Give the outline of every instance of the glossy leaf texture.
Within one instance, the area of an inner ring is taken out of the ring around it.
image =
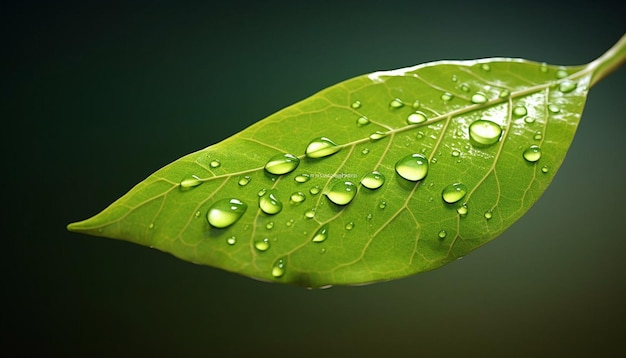
[[[533,205],[552,181],[573,139],[594,74],[592,66],[562,67],[518,59],[497,58],[468,61],[440,61],[392,71],[377,72],[341,82],[278,112],[223,141],[186,156],[158,170],[96,216],[67,226],[72,231],[125,240],[159,249],[191,262],[211,266],[266,281],[313,287],[367,283],[389,280],[433,269],[460,258],[501,234]]]

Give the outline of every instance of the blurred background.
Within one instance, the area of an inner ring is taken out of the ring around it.
[[[502,236],[462,259],[440,269],[395,281],[365,286],[313,290],[263,283],[212,268],[194,265],[160,252],[130,243],[69,233],[64,226],[97,213],[157,169],[182,156],[226,138],[261,119],[328,86],[360,74],[445,59],[469,59],[498,56],[519,57],[561,65],[585,64],[603,53],[626,32],[626,16],[615,2],[601,0],[579,4],[548,0],[539,2],[447,1],[424,3],[417,1],[236,1],[215,3],[203,1],[69,1],[39,2],[27,0],[0,4],[2,35],[2,87],[4,216],[1,335],[3,350],[22,357],[41,350],[48,356],[126,357],[147,356],[364,357],[447,356],[488,357],[622,356],[626,300],[626,239],[623,228],[625,198],[626,67],[619,70],[592,88],[578,133],[557,177],[537,204]]]

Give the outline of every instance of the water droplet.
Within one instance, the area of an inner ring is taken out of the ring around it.
[[[444,239],[447,235],[447,232],[445,230],[441,230],[440,232],[439,230],[438,236],[440,239]]]
[[[345,225],[345,229],[349,231],[353,229],[355,225],[354,222],[349,222]]]
[[[321,248],[320,250],[320,254],[323,254],[327,251],[326,248]]]
[[[251,179],[251,177],[249,176],[241,176],[238,182],[239,187],[240,186],[245,186],[250,183]]]
[[[492,217],[492,213],[489,209],[489,211],[486,211],[484,214],[485,219],[490,220]]]
[[[227,238],[227,244],[231,245],[231,246],[236,244],[236,240],[237,241],[235,236],[230,236],[232,237]]]
[[[324,224],[315,234],[312,239],[313,242],[317,242],[318,243],[322,242],[326,240],[328,236],[329,225],[328,224]]]
[[[283,258],[281,258],[276,261],[273,265],[271,273],[274,278],[279,278],[283,276],[285,272],[285,263]]]
[[[268,189],[263,188],[262,190],[261,188],[257,194],[260,197],[266,194],[267,190]]]
[[[549,169],[550,168],[546,165],[544,165],[541,169],[542,173],[548,173]]]
[[[411,154],[399,160],[395,165],[395,169],[398,174],[405,179],[411,181],[417,181],[421,180],[427,176],[429,166],[427,158],[420,154]]]
[[[150,223],[152,224],[149,224],[148,228],[150,229],[154,229],[155,226],[154,223]]]
[[[304,174],[300,174],[295,177],[294,180],[299,183],[304,183],[310,180],[310,175],[306,173],[302,173]]]
[[[483,104],[487,102],[488,100],[485,94],[484,94],[480,92],[475,93],[477,94],[472,95],[471,100],[472,103],[477,104]]]
[[[361,180],[361,184],[367,188],[370,189],[377,189],[381,187],[384,183],[385,181],[385,176],[377,171],[373,171],[365,175]]]
[[[259,208],[265,213],[271,215],[277,214],[281,211],[283,206],[282,202],[278,199],[276,190],[271,190],[259,198]]]
[[[385,137],[386,135],[386,133],[379,131],[373,132],[375,133],[370,134],[369,138],[373,141],[378,140]]]
[[[361,154],[365,155],[369,153],[369,149],[368,148],[364,148],[361,152]]]
[[[535,118],[529,116],[524,118],[524,122],[530,124],[535,122]]]
[[[221,162],[220,161],[216,159],[217,160],[212,160],[209,164],[211,168],[217,168],[221,166]]]
[[[466,205],[465,203],[463,204],[457,208],[457,212],[461,217],[465,217],[467,215],[468,211],[467,203]]]
[[[310,219],[314,218],[315,214],[315,208],[314,208],[307,210],[304,214],[306,218]]]
[[[194,175],[191,175],[193,176],[183,179],[180,183],[180,190],[185,191],[186,191],[198,186],[204,182],[201,179]]]
[[[231,198],[229,199],[222,199],[215,202],[209,209],[207,213],[207,220],[213,227],[220,228],[224,228],[233,224],[243,215],[247,208],[247,204],[243,203],[239,199]]]
[[[546,73],[548,71],[548,67],[547,63],[543,62],[540,65],[540,71],[544,73]]]
[[[415,100],[412,106],[414,109],[418,109],[421,105],[421,102],[419,100]]]
[[[472,123],[469,127],[469,134],[471,139],[477,143],[484,145],[491,145],[499,141],[502,133],[502,128],[497,124],[491,121],[487,120],[477,120]]]
[[[490,65],[488,63],[484,63],[481,65],[481,69],[485,71],[489,72],[491,69]]]
[[[573,91],[577,86],[576,82],[567,80],[565,80],[559,84],[559,91],[561,91],[563,93],[568,93]]]
[[[321,190],[322,189],[318,186],[314,186],[310,188],[309,193],[313,195],[317,195]]]
[[[418,112],[411,113],[407,118],[407,123],[410,124],[418,124],[426,122],[427,118],[425,114],[423,112],[417,111]]]
[[[553,104],[549,104],[548,106],[548,110],[552,113],[558,113],[560,112],[560,108],[557,106]]]
[[[450,93],[446,92],[442,94],[441,97],[442,100],[447,102],[448,101],[452,100],[454,96]]]
[[[558,71],[557,69],[556,75],[555,73],[557,79],[559,79],[564,78],[568,76],[568,72],[564,69],[559,69]]]
[[[274,222],[271,221],[267,223],[265,227],[266,227],[267,230],[269,230],[273,229],[274,225]]]
[[[293,192],[290,197],[290,201],[293,203],[300,203],[304,201],[305,201],[306,198],[304,193],[300,192]]]
[[[404,104],[402,100],[398,98],[396,98],[392,100],[389,105],[390,107],[396,109],[396,108],[400,108],[404,106]]]
[[[279,175],[286,174],[296,169],[299,164],[300,160],[295,156],[291,154],[285,153],[283,154],[278,154],[270,158],[265,165],[265,170],[272,174]]]
[[[499,94],[499,97],[502,98],[506,98],[510,96],[510,90],[508,89],[502,89]]]
[[[464,184],[460,183],[455,183],[445,187],[442,191],[442,197],[445,202],[450,204],[455,203],[459,201],[464,198],[467,192],[467,188]]]
[[[366,125],[370,123],[370,121],[366,116],[362,116],[358,118],[357,118],[356,122],[358,126],[362,126]]]
[[[368,221],[371,221],[373,219],[373,215],[372,213],[368,213],[366,217],[367,222]]]
[[[198,210],[194,213],[194,217],[197,218],[198,218],[202,215],[201,214],[200,210]]]
[[[257,250],[262,252],[266,251],[270,248],[271,244],[269,239],[268,238],[264,238],[264,239],[256,241],[255,240],[254,246]]]
[[[543,138],[542,133],[541,131],[537,131],[534,136],[533,138],[536,140],[541,140]]]
[[[453,82],[457,82],[458,80],[458,79],[457,75],[453,74],[451,78]]]
[[[358,101],[354,101],[351,105],[351,106],[353,109],[357,109],[361,107],[361,102],[357,100]]]
[[[330,201],[338,205],[346,205],[352,201],[356,195],[357,191],[357,186],[351,182],[345,181],[339,181],[334,184],[330,190],[326,195]]]
[[[518,117],[524,116],[527,115],[527,110],[525,106],[520,105],[513,107],[513,114]]]
[[[464,83],[461,86],[461,90],[465,92],[469,92],[471,88],[470,87],[468,84]]]
[[[383,200],[381,201],[380,202],[378,206],[381,209],[385,209],[387,204],[387,202]]]
[[[459,151],[455,149],[455,150],[452,151],[451,155],[454,157],[459,157],[461,153],[459,152],[461,151]]]
[[[328,138],[324,137],[320,137],[311,141],[307,146],[305,153],[309,158],[319,158],[329,156],[336,153],[341,150],[341,147],[334,142]]]
[[[537,162],[541,157],[541,151],[540,147],[535,145],[532,145],[525,150],[524,149],[523,155],[524,159],[528,161],[529,162]]]

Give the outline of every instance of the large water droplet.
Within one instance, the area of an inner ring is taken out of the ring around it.
[[[471,139],[477,143],[484,145],[490,145],[498,142],[501,136],[502,132],[502,128],[497,124],[491,121],[487,120],[478,120],[469,125],[469,134]]]
[[[362,126],[366,125],[370,123],[370,121],[366,116],[362,116],[358,118],[357,118],[356,122],[358,126]]]
[[[365,175],[361,180],[361,184],[367,188],[370,189],[377,189],[381,187],[384,183],[385,179],[384,175],[376,171],[374,171]]]
[[[302,203],[306,198],[304,193],[300,192],[293,192],[290,197],[290,201],[293,203]]]
[[[561,91],[563,93],[568,93],[573,91],[577,86],[576,82],[567,80],[565,80],[559,84],[559,91]]]
[[[428,170],[429,166],[427,158],[420,154],[411,154],[399,160],[395,165],[395,169],[398,174],[405,179],[411,181],[418,181],[426,177]]]
[[[486,103],[488,99],[487,98],[485,94],[480,92],[475,93],[477,94],[472,95],[471,100],[472,103],[477,104],[482,104]]]
[[[398,98],[396,98],[392,100],[389,105],[390,107],[396,109],[396,108],[400,108],[404,106],[404,104],[402,100]]]
[[[224,228],[233,224],[243,215],[247,208],[247,205],[238,199],[232,198],[228,199],[222,199],[215,202],[209,209],[207,213],[207,219],[210,225],[217,228]]]
[[[285,263],[283,258],[281,258],[276,261],[273,266],[272,269],[271,273],[274,278],[279,278],[283,276],[285,272]]]
[[[299,183],[304,183],[310,180],[310,175],[306,173],[302,173],[304,174],[300,174],[295,177],[294,180]]]
[[[238,182],[239,187],[240,186],[245,186],[250,183],[251,179],[251,177],[249,176],[241,176]]]
[[[270,248],[271,244],[269,239],[267,238],[263,238],[265,239],[259,240],[254,242],[254,246],[257,250],[262,252],[266,251]]]
[[[329,156],[336,153],[342,149],[334,142],[328,138],[324,137],[320,137],[311,141],[307,146],[305,153],[309,158],[319,158]]]
[[[467,188],[464,184],[460,183],[455,183],[445,187],[442,191],[442,197],[445,202],[450,204],[455,203],[461,200],[465,196],[467,192]]]
[[[265,166],[266,171],[272,174],[279,175],[286,174],[296,169],[299,164],[300,160],[295,156],[291,154],[286,153],[282,154],[278,154],[274,156],[269,159]]]
[[[515,116],[519,117],[527,115],[527,110],[525,106],[520,105],[513,107],[513,111],[512,111]]]
[[[356,195],[357,191],[357,186],[351,182],[347,181],[339,181],[334,184],[326,195],[330,201],[338,205],[346,205],[352,201]]]
[[[328,224],[324,224],[315,234],[312,239],[313,242],[317,242],[318,243],[322,242],[326,240],[328,236],[329,225]]]
[[[275,190],[271,190],[259,198],[259,208],[267,214],[272,215],[279,213],[282,209],[283,205],[281,201],[277,198],[277,193]]]
[[[423,112],[417,111],[418,112],[411,113],[407,118],[407,123],[410,124],[418,124],[423,123],[427,121],[427,117],[426,116]]]
[[[180,183],[180,190],[185,191],[186,191],[198,186],[204,182],[201,179],[194,175],[191,175],[193,176],[183,179]]]
[[[524,159],[528,161],[529,162],[537,162],[541,157],[541,150],[539,146],[535,145],[531,145],[531,146],[524,150],[523,155]]]

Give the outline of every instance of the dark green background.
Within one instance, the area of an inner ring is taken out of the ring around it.
[[[523,357],[534,356],[617,356],[625,353],[623,333],[626,319],[625,199],[626,68],[621,69],[592,88],[579,131],[560,172],[549,189],[527,215],[496,240],[463,259],[438,270],[387,283],[315,291],[263,283],[208,267],[196,266],[160,252],[124,242],[65,232],[65,224],[94,215],[158,168],[186,154],[222,140],[270,114],[339,81],[365,73],[443,59],[468,59],[497,56],[521,57],[565,66],[589,62],[613,45],[626,31],[626,15],[610,1],[587,1],[585,5],[559,1],[521,2],[438,1],[436,5],[407,1],[334,1],[296,3],[234,2],[215,4],[208,2],[21,2],[0,8],[2,32],[3,185],[2,286],[2,348],[20,355],[43,349],[50,356],[216,356],[356,356],[360,357],[439,356]]]

